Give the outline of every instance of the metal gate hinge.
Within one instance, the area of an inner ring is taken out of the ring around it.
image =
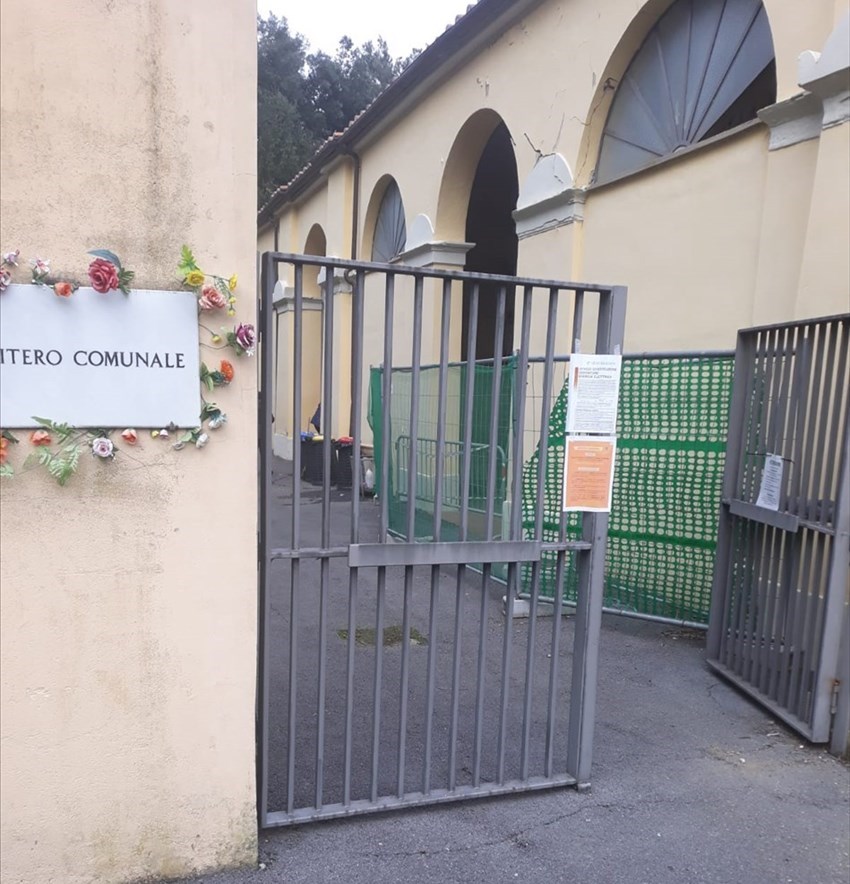
[[[841,679],[834,679],[832,685],[830,704],[830,715],[833,716],[836,714],[840,687],[841,683]]]

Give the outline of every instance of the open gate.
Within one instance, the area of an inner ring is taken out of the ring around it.
[[[543,539],[543,491],[555,353],[579,347],[585,325],[596,342],[587,352],[620,353],[624,334],[625,288],[445,271],[267,252],[262,256],[260,441],[260,642],[258,712],[258,788],[260,825],[267,827],[506,793],[589,783],[608,514],[585,513],[579,539],[567,539],[564,518],[557,541]],[[516,384],[508,448],[471,439],[476,371],[465,371],[462,385],[449,382],[448,364],[461,358],[475,366],[479,309],[492,311],[496,318],[487,389],[494,441],[502,387],[505,317],[510,298],[522,320],[514,339],[519,378],[526,377],[529,357],[543,356],[545,393],[542,400],[538,504],[534,532],[523,531],[521,506],[496,508],[497,488],[508,487],[511,500],[521,500],[524,436],[528,427],[525,385]],[[391,436],[392,371],[383,371],[381,392],[386,418],[374,443],[378,489],[390,488],[389,458],[376,456],[402,434],[405,438],[407,499],[417,500],[417,457],[434,455],[435,491],[425,513],[410,505],[405,538],[389,537],[388,492],[374,500],[363,494],[364,414],[370,361],[411,366],[409,423]],[[537,615],[543,553],[563,570],[568,555],[577,557],[579,586],[575,619]],[[532,569],[531,616],[520,621],[512,617],[520,566]],[[320,437],[299,437],[317,403],[305,400],[304,390],[321,380]],[[321,333],[305,347],[305,332],[318,300],[304,294],[311,284],[321,295]],[[419,385],[421,365],[439,362],[436,396],[424,397]],[[436,438],[420,443],[416,430],[424,408],[436,414]],[[291,462],[272,455],[285,424],[291,438]],[[321,451],[312,486],[305,481],[302,448],[309,457]],[[416,543],[416,519],[431,519],[433,540]],[[471,501],[470,485],[486,468],[486,495]],[[350,492],[341,476],[346,472],[334,460],[350,456]],[[495,564],[506,570],[506,586],[490,579]],[[484,540],[469,540],[471,521],[483,527]],[[462,347],[462,314],[469,316]]]
[[[738,333],[733,391],[707,649],[708,665],[767,707],[772,713],[813,742],[829,741],[832,717],[840,699],[846,708],[848,617],[850,594],[850,438],[848,423],[850,314],[743,330]],[[845,660],[841,661],[843,631]]]

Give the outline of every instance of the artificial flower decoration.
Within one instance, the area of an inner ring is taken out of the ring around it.
[[[109,437],[109,428],[77,428],[45,418],[33,418],[41,427],[31,432],[30,441],[34,449],[27,458],[24,465],[35,464],[42,466],[62,486],[77,472],[81,453],[88,449],[94,457],[105,460],[114,458],[119,451]],[[207,274],[198,267],[191,250],[184,245],[178,267],[183,284],[194,290],[200,312],[225,309],[230,316],[235,316],[237,274],[226,277]],[[202,401],[200,426],[181,431],[173,422],[160,430],[151,430],[151,437],[170,440],[173,449],[180,450],[191,444],[200,450],[209,443],[210,436],[203,424],[211,431],[217,431],[227,423],[227,415],[215,404]],[[124,267],[116,254],[103,248],[88,251],[93,258],[88,267],[88,281],[93,289],[103,295],[116,290],[129,294],[134,273]],[[202,325],[210,333],[212,346],[231,346],[238,356],[253,355],[257,340],[255,326],[239,322],[231,331],[221,330],[221,335]],[[50,260],[34,257],[28,261],[34,284],[52,288],[57,297],[68,299],[81,287],[78,281],[50,274]],[[222,358],[217,369],[211,370],[201,362],[200,379],[209,390],[231,383],[236,375],[232,362]],[[0,254],[0,293],[12,283],[12,268],[19,266],[20,249]],[[14,476],[14,468],[6,463],[10,444],[19,441],[4,429],[0,434],[0,477]],[[126,445],[136,446],[140,434],[128,426],[119,434]]]
[[[29,264],[32,272],[32,280],[33,284],[44,285],[46,280],[50,273],[49,260],[45,260],[38,257],[30,258]]]
[[[217,386],[223,386],[230,383],[234,375],[234,371],[232,365],[224,359],[219,370],[210,370],[206,364],[202,362],[200,366],[200,378],[210,392]]]
[[[59,297],[67,298],[71,296],[78,287],[74,282],[62,281],[54,284],[53,288],[56,295]]]
[[[188,246],[184,245],[181,250],[181,256],[177,267],[177,271],[183,285],[195,290],[198,295],[199,310],[206,311],[226,308],[229,316],[235,315],[236,297],[232,294],[236,287],[238,280],[235,274],[227,278],[213,274],[208,274],[201,270],[192,251]]]
[[[239,323],[232,331],[227,333],[226,338],[227,342],[235,351],[240,356],[245,355],[252,356],[256,345],[256,332],[253,324]]]
[[[99,437],[92,440],[92,454],[100,458],[105,459],[114,457],[114,446],[111,440],[105,437]]]
[[[11,284],[12,277],[11,274],[11,267],[17,267],[20,250],[16,250],[8,252],[2,254],[2,259],[0,259],[0,294]]]
[[[206,311],[225,308],[228,304],[228,298],[220,289],[213,285],[206,284],[202,287],[201,294],[198,300],[199,307],[202,311]]]
[[[87,253],[95,257],[88,267],[88,275],[92,288],[103,294],[113,290],[119,290],[128,295],[130,291],[129,287],[134,277],[134,272],[123,267],[120,260],[116,254],[106,249],[94,249]]]

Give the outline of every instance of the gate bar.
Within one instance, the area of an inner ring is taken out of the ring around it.
[[[490,583],[491,563],[483,563],[480,596],[480,608],[478,674],[476,689],[475,731],[473,761],[473,783],[477,788],[480,784],[480,774],[483,727],[485,666],[486,653],[488,588]],[[491,381],[490,440],[497,439],[500,396],[501,371],[503,360],[503,343],[505,308],[504,288],[500,288],[497,306],[497,314],[494,339],[494,366]],[[494,511],[496,472],[496,446],[491,444],[488,453],[488,466],[485,509],[485,540],[492,540]]]
[[[291,814],[273,812],[268,815],[268,826],[285,826],[373,813],[380,813],[392,810],[458,802],[469,798],[494,797],[503,795],[562,788],[577,785],[575,779],[567,775],[559,775],[551,778],[533,777],[523,781],[511,781],[485,788],[461,785],[453,790],[432,790],[429,794],[417,793],[408,793],[401,799],[395,796],[382,797],[375,802],[365,799],[356,800],[347,805],[334,804],[315,809],[311,808],[298,809]]]
[[[473,416],[474,372],[470,367],[475,365],[479,296],[478,284],[474,283],[470,299],[467,335],[467,364],[464,407],[464,444],[461,469],[461,490],[460,541],[467,541],[469,517],[469,487],[471,472],[471,440]],[[457,777],[457,740],[459,705],[461,630],[460,626],[464,605],[463,581],[465,574],[465,565],[460,563],[457,570],[455,590],[456,594],[451,697],[451,717],[449,733],[449,790],[455,790]]]
[[[387,369],[392,363],[394,319],[394,294],[395,274],[387,274],[385,281],[384,338],[384,367],[382,379],[382,397],[386,404],[382,424],[382,448],[380,508],[380,537],[383,542],[387,541],[389,520],[389,458],[391,423],[391,397],[392,393],[391,372]],[[377,800],[379,761],[381,712],[381,696],[383,665],[383,631],[386,590],[386,567],[380,565],[377,575],[376,598],[376,636],[375,665],[373,687],[373,721],[370,794],[372,803]]]
[[[301,503],[301,446],[295,442],[294,428],[301,426],[302,415],[303,331],[303,267],[295,265],[293,371],[293,486],[291,547],[296,550],[300,547]],[[300,572],[300,563],[295,556],[290,564],[289,681],[287,731],[287,808],[290,813],[294,810],[295,758],[297,715],[297,663]]]
[[[434,511],[433,516],[433,535],[437,543],[441,540],[444,462],[444,447],[446,427],[447,374],[452,291],[452,281],[443,279],[441,313],[440,360],[438,383],[438,396]],[[422,791],[426,796],[430,791],[431,765],[436,656],[437,610],[439,598],[439,587],[440,565],[432,564],[431,569],[430,603],[429,618],[425,728]]]
[[[418,451],[418,426],[423,296],[423,276],[417,276],[414,283],[414,310],[413,314],[410,407],[410,440],[411,448],[408,465],[408,486],[407,541],[415,540],[415,510]],[[404,570],[400,695],[397,789],[398,798],[403,799],[405,778],[409,673],[411,602],[413,575],[413,566],[408,564]],[[376,639],[382,643],[382,636]],[[385,451],[384,458],[389,458]]]
[[[352,338],[351,347],[352,373],[351,408],[353,416],[353,444],[351,468],[352,510],[350,535],[352,543],[359,542],[360,524],[360,467],[362,391],[362,351],[364,296],[364,275],[362,270],[357,270],[353,292]],[[356,611],[358,591],[358,569],[349,563],[348,632],[346,654],[346,709],[344,729],[343,790],[343,803],[347,805],[351,799],[351,769],[356,623]]]
[[[608,513],[584,513],[582,517],[582,538],[593,543],[592,549],[578,555],[578,584],[567,753],[567,769],[582,789],[589,783],[597,687],[599,640],[601,628],[606,542],[609,518]],[[610,354],[623,348],[626,302],[626,288],[619,286],[600,296],[599,312],[595,353]]]
[[[553,367],[559,290],[553,288],[549,290],[547,313],[547,330],[541,410],[540,441],[538,447],[537,482],[535,502],[534,539],[542,537],[545,496],[544,492],[549,453],[549,432],[553,379]],[[530,716],[533,640],[537,636],[530,630],[528,635],[525,701],[524,705],[521,744],[521,769],[523,778],[527,777],[529,760]],[[530,620],[529,625],[536,627],[541,565],[540,557],[532,567],[531,583]],[[583,296],[578,291],[575,296],[575,304],[578,310]],[[547,721],[552,719],[552,707],[547,708]],[[523,321],[524,326],[526,317],[524,310]],[[512,598],[508,602],[512,608]]]

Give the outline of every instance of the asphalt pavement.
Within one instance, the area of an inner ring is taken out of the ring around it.
[[[704,661],[704,633],[605,614],[602,628],[592,786],[586,793],[567,788],[331,821],[260,832],[260,868],[208,874],[182,881],[206,884],[397,884],[403,882],[482,884],[573,882],[592,884],[846,884],[850,879],[850,766],[807,743],[710,671]],[[291,500],[288,482],[279,477],[273,488],[275,542],[286,544]],[[302,512],[307,533],[319,530],[320,493],[304,488]],[[344,609],[328,604],[329,647],[344,648]],[[285,706],[286,655],[283,647],[273,664],[273,702]],[[345,681],[329,669],[327,708],[344,707]],[[340,733],[328,725],[326,761],[329,783],[338,774],[333,765]],[[493,631],[501,628],[500,586],[493,585],[489,617]],[[346,569],[329,574],[329,593],[347,596]],[[286,626],[288,587],[273,603],[274,622]],[[269,781],[273,800],[284,794],[280,757]],[[337,516],[347,511],[349,496],[334,489],[331,508]],[[564,654],[571,649],[572,618],[564,618]],[[374,505],[364,500],[364,532],[374,521]],[[337,517],[331,533],[344,539],[349,524]],[[481,582],[470,579],[464,590],[474,597]],[[315,736],[308,726],[301,736],[309,743]],[[426,631],[427,619],[416,620],[412,621]],[[299,616],[308,616],[310,606],[302,606]],[[529,625],[520,621],[514,627],[521,632]],[[452,614],[448,607],[438,623]]]

